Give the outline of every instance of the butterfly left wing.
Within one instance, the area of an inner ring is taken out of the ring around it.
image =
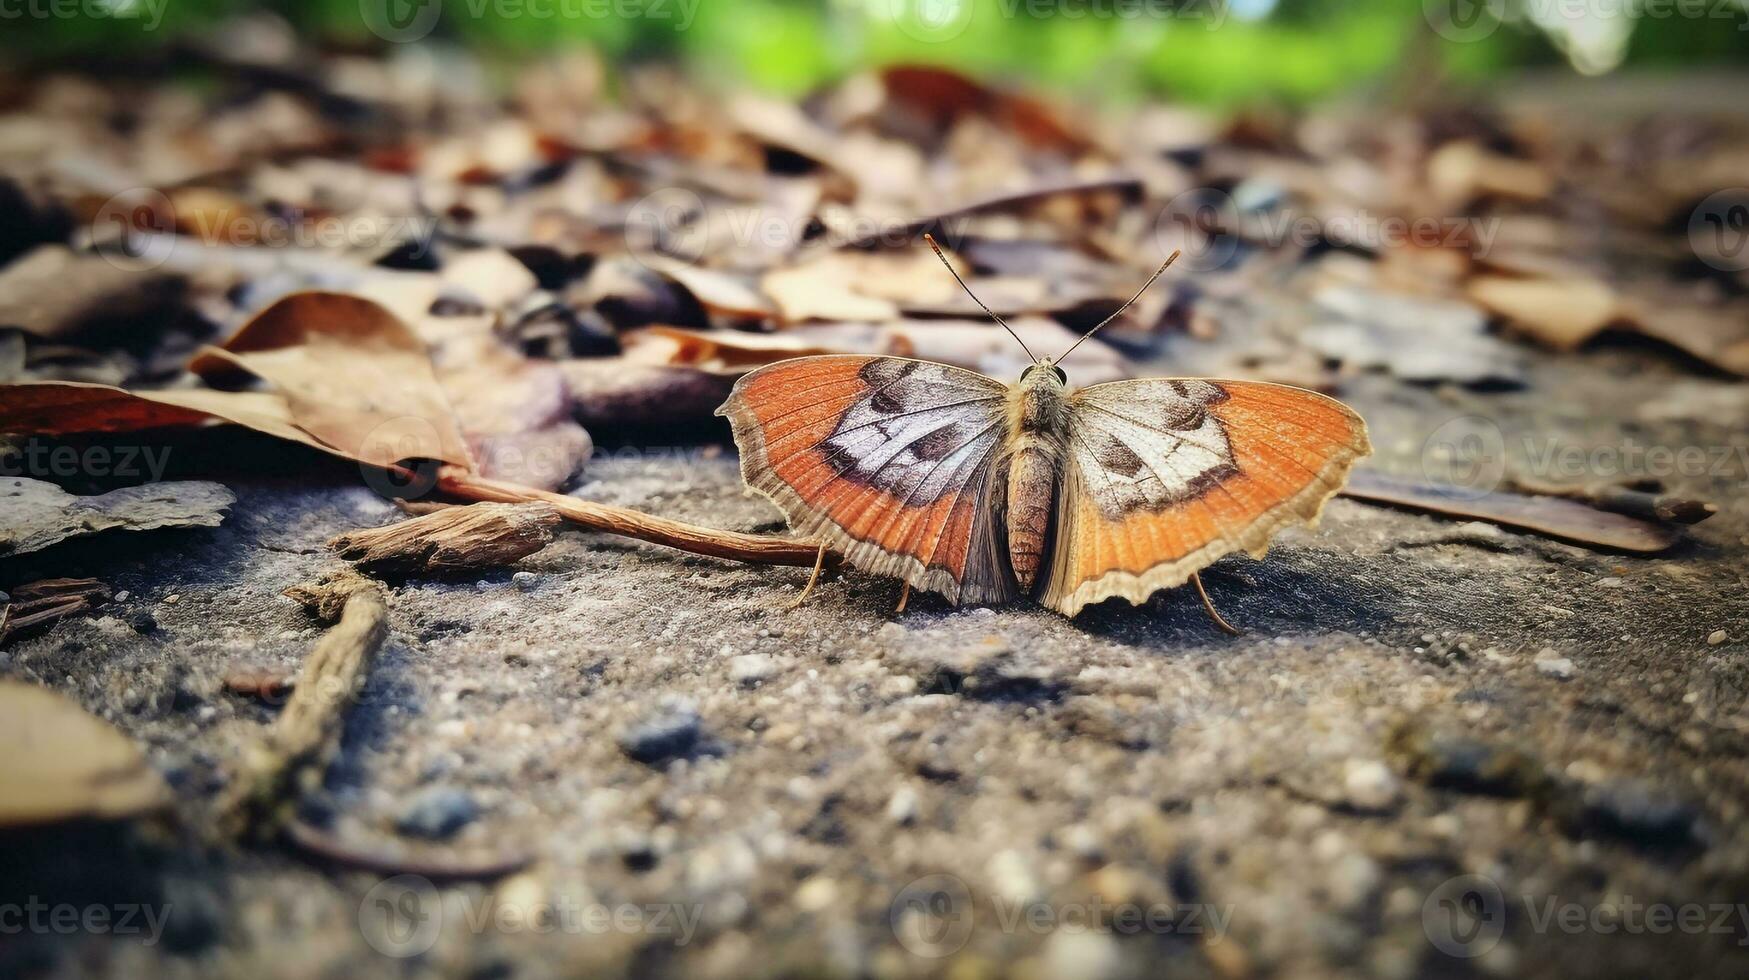
[[[1155,591],[1184,583],[1192,574],[1230,552],[1245,551],[1261,557],[1274,533],[1295,523],[1315,524],[1324,502],[1341,487],[1355,461],[1371,452],[1363,420],[1335,399],[1289,386],[1253,382],[1147,379],[1096,385],[1070,393],[1066,460],[1058,492],[1050,572],[1039,601],[1071,617],[1086,605],[1119,595],[1138,605]]]
[[[830,355],[790,359],[743,376],[718,413],[730,418],[746,484],[768,496],[784,511],[797,534],[825,540],[857,566],[942,594],[954,602],[995,602],[1010,598],[1017,590],[1002,558],[998,500],[1003,477],[997,462],[1007,420],[1004,385],[975,372],[930,362],[892,357]]]

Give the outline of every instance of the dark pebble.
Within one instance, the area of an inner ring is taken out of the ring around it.
[[[692,755],[699,748],[703,735],[701,719],[694,708],[687,704],[673,704],[664,707],[624,731],[619,738],[619,745],[628,756],[636,761],[652,765]]]
[[[471,795],[464,791],[448,787],[435,787],[417,792],[397,820],[396,827],[402,834],[435,840],[447,839],[479,817],[480,808]]]

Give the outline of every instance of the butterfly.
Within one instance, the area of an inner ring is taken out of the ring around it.
[[[1220,557],[1238,551],[1262,557],[1275,533],[1295,524],[1315,525],[1324,504],[1343,484],[1354,463],[1371,452],[1364,420],[1344,404],[1315,392],[1280,384],[1189,378],[1150,378],[1072,387],[1060,363],[1077,346],[1127,309],[1178,257],[1175,252],[1131,299],[1056,358],[1037,358],[1001,316],[983,308],[1019,342],[1032,362],[1012,385],[957,366],[892,356],[824,355],[783,360],[744,375],[716,413],[730,420],[745,482],[777,503],[796,532],[837,550],[855,567],[940,594],[954,604],[997,604],[1028,597],[1071,618],[1091,604],[1117,596],[1139,605],[1157,590],[1180,586]],[[967,286],[928,235],[924,236],[963,287]]]

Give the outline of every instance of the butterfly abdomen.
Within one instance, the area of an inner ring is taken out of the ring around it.
[[[1012,454],[1007,485],[1007,530],[1010,566],[1022,591],[1030,594],[1044,555],[1054,501],[1058,462],[1057,453],[1041,439],[1022,435],[1020,446]]]
[[[1066,407],[1063,384],[1048,370],[1031,372],[1011,391],[1009,463],[1006,497],[1008,550],[1010,566],[1022,591],[1031,593],[1045,553],[1063,453],[1062,449]]]

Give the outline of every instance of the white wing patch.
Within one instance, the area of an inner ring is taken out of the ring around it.
[[[821,445],[828,461],[844,479],[885,491],[916,505],[927,504],[964,484],[966,463],[981,460],[992,452],[1001,438],[1003,386],[972,372],[931,363],[891,358],[871,360],[861,373],[871,390],[844,413],[831,435]]]
[[[1175,503],[1202,495],[1236,472],[1232,450],[1222,424],[1206,409],[1228,397],[1217,384],[1195,380],[1150,379],[1099,384],[1075,393],[1071,398],[1069,449],[1086,480],[1088,491],[1103,514],[1112,521],[1137,508],[1159,511]]]

